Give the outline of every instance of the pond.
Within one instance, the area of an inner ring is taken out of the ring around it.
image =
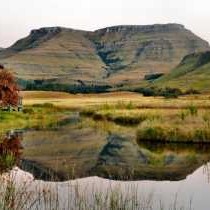
[[[69,183],[77,183],[79,187],[78,190],[89,203],[93,202],[89,195],[93,196],[93,190],[103,196],[115,189],[125,197],[134,196],[144,207],[136,205],[129,209],[184,209],[209,210],[210,204],[210,163],[210,146],[197,144],[157,144],[146,142],[136,143],[135,127],[124,127],[108,122],[96,121],[86,118],[81,118],[75,113],[69,120],[57,126],[56,128],[47,130],[33,130],[25,131],[21,136],[21,146],[17,147],[23,152],[20,153],[16,151],[16,159],[13,163],[19,166],[18,172],[24,176],[25,171],[28,177],[30,173],[35,178],[35,182],[44,185],[57,185],[57,188],[61,205],[60,209],[70,209],[71,205],[66,203],[69,195],[68,189]]]

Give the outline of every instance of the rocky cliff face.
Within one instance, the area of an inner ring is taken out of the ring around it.
[[[134,78],[142,79],[146,73],[166,73],[171,69],[178,64],[182,57],[190,53],[204,51],[209,49],[209,44],[198,37],[188,30],[184,28],[184,26],[177,24],[168,24],[164,25],[138,26],[118,26],[102,29],[95,32],[92,39],[96,46],[97,51],[99,55],[104,62],[108,66],[110,74],[114,74],[110,78],[117,80],[120,78],[125,80],[129,78]]]
[[[114,84],[139,82],[144,78],[145,74],[156,73],[167,73],[180,62],[183,57],[191,53],[209,50],[209,44],[186,29],[183,25],[175,24],[155,24],[157,25],[139,26],[117,26],[101,29],[94,32],[88,32],[69,29],[59,27],[43,28],[37,30],[33,30],[29,36],[17,42],[11,47],[0,53],[0,61],[10,68],[14,69],[19,77],[29,79],[52,79],[59,83],[76,83],[78,80],[86,82],[108,83]]]
[[[156,24],[154,25],[122,25],[109,27],[101,29],[95,31],[95,33],[97,33],[101,35],[103,35],[107,33],[111,33],[115,32],[119,33],[123,32],[128,33],[132,32],[139,33],[147,33],[162,32],[182,30],[185,28],[183,25],[179,24]]]

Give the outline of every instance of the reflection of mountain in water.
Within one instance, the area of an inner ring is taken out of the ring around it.
[[[104,177],[109,177],[113,179],[145,180],[180,180],[185,178],[199,167],[210,160],[210,147],[206,145],[173,144],[157,144],[151,143],[139,145],[139,146],[130,141],[129,140],[116,135],[112,135],[114,136],[110,136],[108,144],[105,146],[100,154],[97,164],[92,171],[92,175],[96,175]]]
[[[114,179],[124,180],[180,180],[185,178],[199,167],[210,160],[210,147],[198,145],[166,144],[149,144],[139,145],[130,137],[119,132],[113,132],[113,134],[94,128],[90,128],[87,126],[82,127],[75,125],[67,125],[58,130],[40,131],[30,131],[25,134],[23,142],[25,149],[23,154],[22,169],[26,170],[34,174],[36,178],[40,178],[46,180],[65,180],[82,177],[93,176],[97,176]]]

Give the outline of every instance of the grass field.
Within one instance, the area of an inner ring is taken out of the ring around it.
[[[132,103],[132,107],[145,108],[159,108],[170,109],[185,108],[193,104],[194,105],[199,108],[210,108],[210,94],[200,95],[192,95],[179,97],[178,99],[166,99],[162,97],[145,97],[140,94],[136,93],[128,92],[117,92],[98,94],[72,94],[57,92],[33,91],[26,91],[21,93],[24,99],[24,105],[30,105],[44,103],[51,103],[55,105],[60,106],[71,108],[83,108],[91,106],[106,105],[114,105]]]
[[[87,95],[80,94],[74,95],[65,93],[53,92],[23,92],[22,94],[24,98],[24,104],[29,105],[40,103],[51,103],[60,107],[79,110],[82,114],[95,120],[104,120],[109,121],[126,126],[135,126],[138,141],[146,140],[149,141],[186,142],[210,142],[210,95],[193,95],[183,96],[176,99],[166,99],[162,97],[144,97],[140,94],[127,92],[120,92],[100,94],[85,94]]]
[[[140,94],[128,92],[118,92],[99,94],[77,94],[75,95],[66,93],[56,92],[30,91],[32,92],[22,92],[24,107],[23,113],[1,113],[0,130],[5,131],[6,129],[23,128],[43,128],[48,127],[69,116],[69,113],[73,111],[78,111],[84,116],[92,118],[94,120],[108,121],[125,126],[135,126],[136,133],[138,141],[146,140],[182,142],[210,142],[210,95],[195,95],[183,96],[176,99],[166,99],[162,97],[144,97]]]

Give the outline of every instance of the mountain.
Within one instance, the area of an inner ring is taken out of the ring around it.
[[[29,36],[16,42],[13,46],[0,53],[0,63],[3,63],[7,67],[13,69],[19,78],[30,80],[43,80],[47,79],[61,83],[73,83],[78,80],[83,80],[88,81],[95,80],[99,80],[105,76],[106,74],[105,66],[98,55],[92,42],[86,38],[84,32],[57,27],[53,28],[44,28],[31,31]]]
[[[179,65],[175,68],[168,74],[156,80],[155,84],[161,87],[173,87],[185,90],[190,89],[192,89],[200,91],[210,91],[210,51],[206,51],[206,52],[195,53],[185,56]]]
[[[145,75],[157,73],[168,73],[173,68],[178,65],[182,58],[188,54],[210,50],[209,44],[188,30],[183,25],[175,24],[155,24],[157,25],[137,26],[130,25],[109,27],[91,32],[57,27],[43,28],[36,30],[32,30],[29,36],[18,41],[10,47],[0,52],[0,63],[13,70],[18,78],[25,80],[44,80],[51,83],[62,84],[108,84],[112,85],[117,84],[128,84],[142,81]]]
[[[107,80],[113,82],[119,81],[120,82],[133,81],[131,82],[142,80],[146,74],[162,73],[166,73],[178,64],[183,57],[188,54],[194,52],[202,51],[209,48],[209,44],[198,37],[188,30],[184,28],[184,26],[176,24],[168,24],[164,25],[136,26],[120,26],[102,29],[95,32],[93,40],[97,48],[98,53],[104,62],[108,65],[111,76]]]

